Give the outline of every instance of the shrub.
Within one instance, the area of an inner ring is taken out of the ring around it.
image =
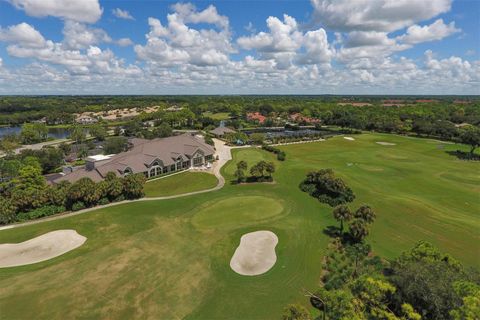
[[[77,202],[75,202],[72,206],[72,211],[78,211],[86,208],[85,204],[83,202],[79,201]]]
[[[109,198],[102,198],[98,201],[98,205],[105,205],[110,203],[111,202],[107,199]]]
[[[66,211],[66,208],[63,206],[59,206],[51,205],[32,210],[33,211],[19,213],[16,218],[17,221],[25,221],[39,218],[49,216],[56,214],[61,213]]]
[[[113,200],[114,202],[118,202],[123,201],[125,200],[125,196],[123,195],[124,194],[120,195]]]
[[[277,160],[282,161],[284,161],[286,157],[286,153],[283,151],[282,151],[279,149],[272,146],[267,145],[263,145],[262,148],[263,149],[269,152],[273,153],[277,155]]]
[[[6,224],[14,221],[15,219],[15,214],[17,210],[17,208],[10,199],[5,199],[7,198],[0,197],[0,224]]]

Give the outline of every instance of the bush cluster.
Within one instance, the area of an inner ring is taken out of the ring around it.
[[[286,153],[283,151],[279,149],[272,146],[267,145],[263,145],[262,148],[263,149],[269,152],[271,152],[277,155],[277,160],[282,161],[284,161],[286,158]]]
[[[303,136],[299,136],[281,137],[274,137],[269,140],[271,140],[273,144],[289,143],[293,142],[308,141],[317,140],[325,137],[324,136],[324,135],[320,133],[315,133],[317,134],[311,134]]]
[[[17,221],[24,221],[31,220],[48,216],[64,212],[67,210],[64,206],[53,205],[49,205],[44,207],[38,208],[28,212],[22,212],[17,215],[16,218]]]

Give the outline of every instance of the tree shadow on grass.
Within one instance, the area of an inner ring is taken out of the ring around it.
[[[446,151],[446,153],[452,156],[454,156],[461,160],[472,161],[480,161],[480,155],[478,154],[472,154],[472,153],[459,150],[455,150],[457,151]]]
[[[345,245],[351,245],[357,243],[352,237],[348,231],[346,232],[347,231],[342,232],[339,227],[335,226],[327,226],[327,227],[323,229],[323,233],[328,236],[332,238],[336,238],[340,239],[341,243]]]
[[[341,229],[336,226],[326,226],[328,227],[324,228],[323,233],[328,236],[332,238],[335,238],[342,237],[342,234],[340,230]]]

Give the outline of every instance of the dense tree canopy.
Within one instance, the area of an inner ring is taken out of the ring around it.
[[[336,177],[332,169],[322,169],[318,171],[308,173],[306,178],[300,185],[301,190],[308,193],[313,197],[318,199],[321,202],[329,204],[331,206],[335,206],[353,201],[355,198],[353,191],[348,187],[342,179]]]

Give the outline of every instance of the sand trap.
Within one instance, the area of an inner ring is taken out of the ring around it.
[[[355,139],[352,137],[345,137],[343,138],[350,141],[354,141]]]
[[[87,238],[79,234],[74,230],[58,230],[50,232],[29,240],[20,243],[10,244],[0,244],[0,268],[26,265],[36,263],[54,258],[70,251],[82,245],[87,239]]]
[[[278,242],[277,236],[272,231],[257,231],[245,234],[241,238],[240,243],[230,261],[230,267],[237,273],[242,275],[251,276],[263,274],[272,268],[275,264],[277,259],[275,251],[275,248]]]
[[[387,146],[391,146],[396,145],[395,143],[383,142],[376,142],[377,144]]]

